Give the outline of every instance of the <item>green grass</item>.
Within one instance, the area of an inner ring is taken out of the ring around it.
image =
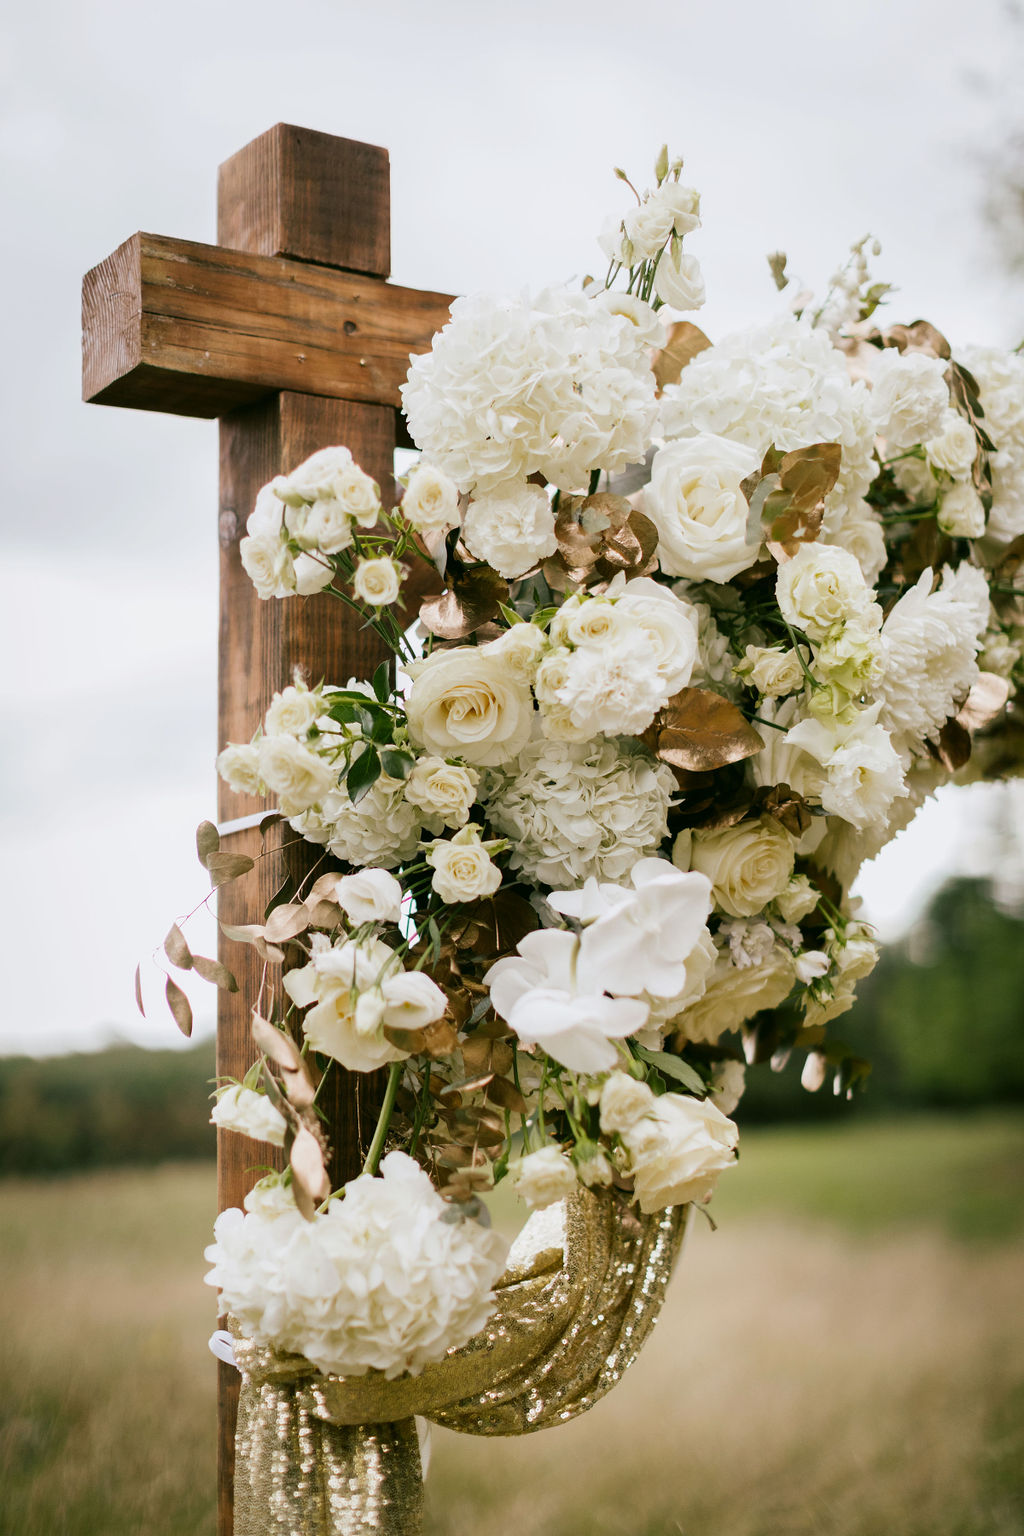
[[[817,1536],[1021,1536],[1024,1531],[1024,1333],[1022,1328],[1024,1118],[983,1116],[748,1132],[741,1166],[724,1177],[715,1204],[718,1233],[696,1222],[653,1342],[618,1389],[582,1420],[536,1437],[490,1441],[437,1432],[428,1490],[427,1536]],[[213,1363],[205,1344],[214,1323],[214,1295],[201,1283],[214,1203],[212,1168],[191,1165],[0,1184],[0,1285],[5,1303],[0,1362],[0,1536],[213,1536]]]

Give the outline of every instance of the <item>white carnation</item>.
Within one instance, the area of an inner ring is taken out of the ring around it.
[[[534,297],[503,300],[480,294],[454,301],[449,322],[434,338],[431,352],[413,359],[402,396],[412,438],[463,491],[488,491],[511,480],[523,481],[536,471],[564,490],[581,490],[596,467],[611,473],[643,458],[656,414],[655,385],[643,339],[632,320],[557,287]]]
[[[638,750],[605,738],[578,744],[541,740],[530,743],[503,776],[494,775],[486,797],[489,823],[512,843],[510,865],[537,883],[557,890],[576,885],[591,876],[613,882],[623,879],[637,859],[655,853],[666,834],[668,809],[676,783],[670,769]]]
[[[489,565],[506,579],[518,578],[556,550],[555,519],[547,496],[542,488],[523,481],[513,481],[477,495],[466,510],[463,519],[463,537],[472,554]]]
[[[825,776],[820,791],[820,801],[826,811],[843,819],[860,831],[886,819],[894,800],[906,794],[903,765],[889,732],[879,721],[880,703],[855,713],[850,721],[805,719],[791,729],[786,736],[787,745],[796,746],[821,765]]]
[[[976,656],[980,637],[977,614],[969,601],[962,601],[946,587],[931,593],[933,574],[930,568],[894,605],[883,626],[882,634],[885,671],[877,690],[883,701],[881,721],[901,744],[912,747],[936,736],[944,723],[966,695],[978,672]],[[988,608],[986,587],[985,618],[981,621],[983,630]]]
[[[297,1211],[227,1210],[217,1220],[206,1257],[214,1266],[205,1280],[220,1289],[222,1306],[236,1318],[244,1336],[280,1350],[302,1354],[324,1373],[354,1376],[378,1369],[390,1380],[406,1371],[415,1374],[479,1332],[491,1314],[494,1299],[491,1289],[504,1266],[508,1243],[496,1233],[474,1222],[445,1220],[451,1209],[434,1189],[427,1175],[405,1154],[393,1151],[382,1161],[380,1178],[361,1175],[309,1223]]]

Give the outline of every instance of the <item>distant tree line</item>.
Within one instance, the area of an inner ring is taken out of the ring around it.
[[[796,1059],[777,1075],[762,1067],[748,1074],[749,1088],[736,1117],[743,1123],[793,1121],[912,1110],[1024,1104],[1024,912],[998,905],[986,881],[960,878],[941,889],[905,941],[887,948],[875,973],[864,982],[855,1009],[832,1024],[831,1032],[875,1065],[866,1091],[851,1103],[834,1097],[828,1087],[813,1096],[801,1088]],[[100,1052],[47,1059],[0,1058],[0,1174],[46,1174],[103,1166],[214,1158],[214,1132],[208,1121],[214,1066],[213,1042],[182,1051],[151,1051],[123,1044]]]

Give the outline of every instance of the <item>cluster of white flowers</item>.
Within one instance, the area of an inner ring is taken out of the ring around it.
[[[617,1071],[606,1080],[600,1096],[601,1128],[617,1137],[625,1156],[624,1165],[634,1179],[639,1208],[645,1213],[688,1202],[707,1202],[721,1172],[735,1164],[739,1129],[710,1098],[703,1101],[671,1092],[656,1097],[646,1084]]]
[[[882,628],[885,667],[879,690],[884,702],[880,719],[904,749],[920,748],[926,740],[935,738],[946,720],[963,701],[979,670],[976,657],[988,620],[988,586],[982,573],[962,565],[958,571],[971,574],[957,581],[947,567],[940,587],[932,592],[933,574],[930,569],[895,603]],[[978,596],[984,602],[979,615]]]
[[[561,288],[551,288],[531,299],[502,300],[481,294],[458,300],[452,305],[451,320],[435,338],[431,351],[413,359],[402,396],[411,434],[421,450],[464,491],[489,492],[540,471],[552,484],[570,492],[585,487],[594,468],[612,472],[643,458],[656,414],[655,387],[644,340],[635,324],[606,305]]]
[[[330,558],[353,544],[353,526],[373,527],[381,511],[379,487],[354,461],[347,447],[329,447],[316,452],[288,476],[279,476],[262,490],[247,523],[247,534],[240,542],[240,557],[261,598],[309,595],[327,586],[335,573]]]
[[[361,1175],[310,1222],[302,1219],[287,1188],[259,1186],[245,1201],[246,1210],[230,1209],[219,1215],[205,1256],[213,1265],[206,1282],[221,1289],[221,1307],[235,1317],[244,1335],[258,1342],[303,1355],[323,1372],[355,1377],[377,1369],[390,1379],[404,1372],[416,1374],[483,1328],[494,1304],[492,1288],[504,1265],[508,1244],[499,1234],[472,1221],[445,1221],[449,1209],[423,1170],[403,1152],[392,1152],[383,1161],[379,1179]]]
[[[655,853],[666,835],[668,810],[675,785],[670,769],[624,741],[601,739],[579,744],[542,740],[531,742],[503,775],[495,775],[485,800],[489,821],[511,844],[510,866],[540,885],[562,890],[592,877],[613,882],[623,879],[637,859]]]
[[[978,383],[985,429],[997,449],[991,460],[993,503],[988,523],[988,532],[997,539],[1008,542],[1024,533],[1024,355],[995,348],[966,348],[960,356]]]

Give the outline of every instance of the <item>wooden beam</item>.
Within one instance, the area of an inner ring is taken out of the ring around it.
[[[260,400],[277,390],[398,407],[411,353],[428,351],[434,334],[447,320],[452,296],[394,286],[380,280],[309,263],[138,233],[86,275],[83,285],[83,398],[90,402],[210,418]]]

